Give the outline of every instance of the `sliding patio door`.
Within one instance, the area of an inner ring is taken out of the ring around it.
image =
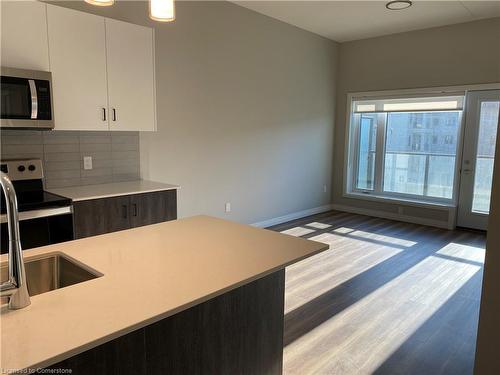
[[[470,91],[467,95],[466,115],[460,185],[460,191],[457,221],[457,226],[486,230],[490,208],[490,204],[494,159],[499,120],[500,104],[500,90],[488,90],[486,91]]]

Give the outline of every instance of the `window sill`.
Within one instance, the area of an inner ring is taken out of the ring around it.
[[[455,209],[458,206],[453,202],[448,203],[431,201],[419,200],[408,198],[393,197],[376,195],[372,194],[365,194],[354,192],[343,193],[343,197],[354,199],[358,199],[370,201],[381,202],[396,204],[403,204],[408,206],[421,207],[426,207],[445,210]]]

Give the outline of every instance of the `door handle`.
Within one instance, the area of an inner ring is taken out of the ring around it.
[[[103,107],[102,110],[102,121],[106,121],[106,108]]]
[[[116,109],[114,107],[112,110],[113,115],[112,117],[112,121],[116,121],[117,119],[116,113]]]
[[[138,215],[137,204],[134,203],[132,206],[133,207],[132,216],[136,217]]]
[[[473,172],[471,169],[464,169],[463,168],[462,173],[467,174],[469,174]]]

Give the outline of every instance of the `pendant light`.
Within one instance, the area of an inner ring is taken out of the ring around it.
[[[114,4],[114,0],[85,0],[85,2],[91,4],[91,5],[104,6],[110,6]]]
[[[149,0],[149,13],[150,18],[156,21],[165,22],[170,22],[175,20],[175,7],[174,0]]]
[[[170,22],[175,20],[175,5],[174,0],[149,0],[149,15],[151,19],[156,21],[163,22]],[[115,0],[83,0],[89,4],[99,6],[110,6],[114,4]]]

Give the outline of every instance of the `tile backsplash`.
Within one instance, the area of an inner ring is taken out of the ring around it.
[[[46,188],[53,188],[135,180],[140,179],[139,146],[139,132],[133,132],[49,131],[11,130],[1,130],[1,159],[41,158],[44,166]],[[83,170],[83,156],[92,156],[93,170]]]

